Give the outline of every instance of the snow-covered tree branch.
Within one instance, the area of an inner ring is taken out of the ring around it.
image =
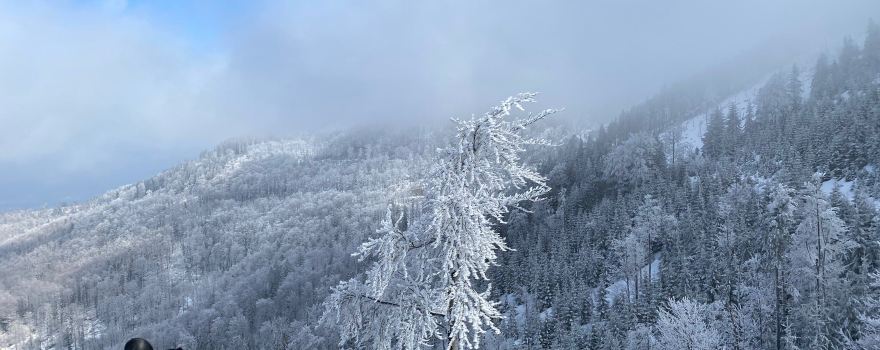
[[[539,200],[549,189],[543,176],[522,163],[520,156],[527,145],[546,144],[544,140],[527,137],[522,133],[532,124],[556,112],[550,108],[518,119],[511,119],[512,113],[535,101],[535,93],[523,93],[506,99],[480,117],[453,120],[457,125],[456,143],[440,151],[436,166],[422,185],[425,196],[396,213],[390,207],[377,232],[378,236],[364,243],[355,255],[373,261],[363,282],[357,279],[341,283],[325,303],[325,320],[334,322],[341,330],[342,343],[370,344],[374,347],[414,349],[436,340],[445,341],[449,350],[479,348],[481,335],[487,331],[500,332],[493,322],[501,318],[496,302],[489,299],[491,285],[479,290],[487,279],[486,271],[496,263],[498,250],[510,249],[494,226],[504,223],[506,213],[513,208],[520,209],[523,202]]]

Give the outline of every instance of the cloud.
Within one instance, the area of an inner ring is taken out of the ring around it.
[[[839,41],[843,34],[860,30],[867,22],[866,9],[880,9],[876,2],[854,1],[843,4],[824,1],[584,1],[450,1],[416,2],[388,0],[366,2],[333,0],[267,3],[263,12],[231,40],[226,92],[239,98],[223,109],[238,114],[252,113],[265,123],[290,129],[312,127],[330,122],[365,122],[377,119],[445,118],[481,111],[488,103],[521,90],[539,90],[555,105],[564,105],[575,118],[605,121],[621,110],[667,85],[773,39],[776,44],[801,49]]]
[[[624,0],[570,1],[349,1],[260,1],[249,11],[207,2],[142,3],[113,0],[90,5],[71,2],[0,3],[0,151],[0,168],[13,169],[15,181],[0,174],[0,194],[13,187],[39,187],[48,180],[77,188],[99,175],[107,183],[89,184],[93,195],[120,183],[135,181],[230,137],[295,134],[333,125],[353,125],[378,121],[424,121],[480,113],[489,103],[523,90],[541,91],[546,105],[566,107],[566,117],[595,122],[608,120],[620,110],[670,84],[775,37],[779,45],[831,47],[846,33],[859,33],[871,13],[880,13],[880,1],[853,0],[843,3],[817,0],[743,1]],[[143,174],[131,174],[131,164],[144,161]]]
[[[791,38],[794,32],[815,35],[851,22],[863,27],[864,1],[851,6],[815,1],[743,2],[641,1],[567,1],[544,3],[520,0],[503,2],[463,1],[416,2],[385,0],[368,2],[331,0],[294,2],[266,2],[255,17],[240,20],[214,51],[193,50],[195,38],[171,31],[153,12],[135,11],[124,1],[106,1],[96,8],[44,4],[17,6],[0,2],[0,73],[5,78],[0,84],[0,161],[19,160],[67,152],[72,166],[89,167],[116,156],[107,151],[123,146],[162,149],[205,147],[229,137],[308,130],[328,124],[425,118],[440,119],[481,111],[486,105],[518,90],[538,90],[555,105],[562,105],[575,117],[604,120],[663,86],[758,44],[772,35]],[[187,14],[198,20],[199,12]]]
[[[152,26],[142,18],[120,16],[115,12],[63,9],[41,4],[18,7],[3,3],[0,14],[0,76],[5,77],[0,84],[0,120],[5,127],[0,128],[0,161],[22,161],[61,153],[69,154],[67,167],[89,167],[112,156],[110,150],[151,145],[159,148],[170,143],[214,140],[223,136],[210,133],[212,129],[198,129],[202,125],[208,125],[218,120],[202,112],[200,97],[205,87],[221,71],[211,57],[199,57],[188,52],[185,42]]]

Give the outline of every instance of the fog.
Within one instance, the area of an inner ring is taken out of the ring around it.
[[[835,1],[610,1],[602,1],[520,1],[474,2],[340,1],[258,2],[234,6],[212,2],[101,2],[83,1],[22,3],[0,0],[0,153],[0,210],[48,205],[86,199],[112,188],[150,176],[231,137],[292,136],[311,131],[375,123],[435,123],[451,116],[467,116],[514,92],[540,91],[545,104],[567,108],[565,115],[585,126],[605,122],[622,110],[667,86],[746,53],[760,55],[762,47],[784,48],[795,60],[818,50],[833,49],[845,35],[860,36],[870,16],[880,14],[880,2],[869,0]]]

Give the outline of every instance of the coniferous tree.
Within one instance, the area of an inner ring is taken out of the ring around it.
[[[726,119],[725,133],[726,137],[725,146],[727,156],[735,156],[739,148],[742,130],[741,120],[739,112],[735,103],[731,103],[728,108]]]
[[[447,348],[452,350],[477,348],[485,328],[500,333],[494,323],[501,315],[495,302],[489,300],[489,290],[477,292],[475,282],[487,279],[486,270],[496,262],[496,250],[508,250],[506,243],[493,226],[502,222],[510,207],[519,208],[521,202],[537,200],[549,190],[542,175],[521,164],[520,157],[524,146],[543,142],[522,136],[524,129],[556,111],[546,110],[518,121],[506,120],[514,109],[523,109],[522,104],[533,102],[535,94],[525,93],[507,99],[478,119],[458,121],[457,144],[447,148],[423,189],[426,195],[424,219],[420,220],[413,214],[403,227],[403,215],[394,216],[390,208],[377,233],[381,235],[364,243],[358,254],[364,257],[374,256],[378,259],[367,273],[365,283],[355,279],[339,284],[326,302],[325,318],[337,321],[341,329],[341,345],[350,340],[372,343],[374,347],[415,349],[434,337],[448,341]],[[510,193],[525,186],[529,188]]]
[[[706,133],[703,137],[703,153],[707,156],[713,158],[719,157],[720,155],[724,154],[727,139],[725,136],[725,122],[723,114],[720,109],[716,109],[712,113],[708,121]]]

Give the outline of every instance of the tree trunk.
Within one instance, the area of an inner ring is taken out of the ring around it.
[[[450,296],[446,314],[448,319],[447,321],[449,329],[449,333],[447,337],[449,341],[448,350],[459,350],[459,339],[452,334],[453,328],[453,320],[449,317],[451,317],[454,304],[454,298]],[[452,284],[456,286],[458,279],[458,271],[461,270],[456,267],[452,274]],[[458,253],[456,255],[456,261],[460,261]]]
[[[824,254],[822,245],[821,226],[821,222],[819,206],[817,201],[816,208],[817,232],[817,250],[816,273],[816,286],[817,310],[820,304],[820,297],[824,294],[821,287],[821,280],[823,276],[824,260]]]
[[[776,303],[775,314],[776,318],[775,322],[776,334],[776,350],[782,350],[782,340],[781,313],[781,309],[780,276],[779,266],[777,261],[777,264],[775,274]]]

